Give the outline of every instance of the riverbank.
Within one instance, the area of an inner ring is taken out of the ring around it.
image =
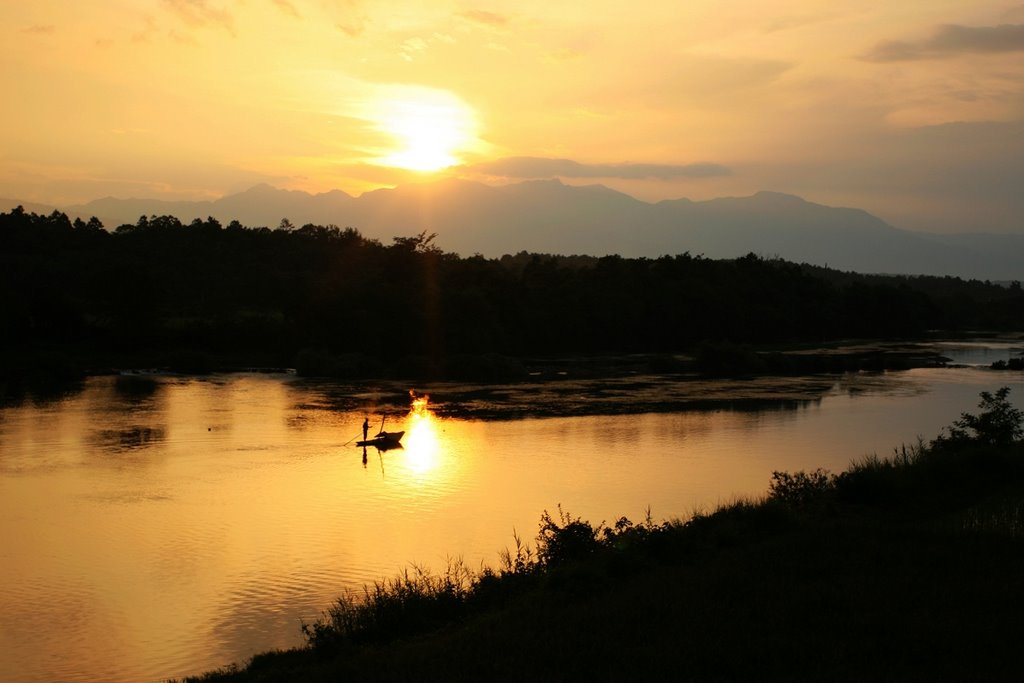
[[[852,393],[869,392],[891,384],[903,369],[956,367],[956,363],[947,356],[951,344],[962,343],[945,340],[913,341],[848,340],[825,346],[758,348],[726,344],[700,347],[690,354],[656,355],[561,356],[524,360],[526,372],[507,382],[462,380],[454,381],[376,380],[370,383],[319,377],[304,377],[296,381],[310,387],[328,387],[334,410],[360,410],[359,398],[372,386],[376,407],[398,417],[408,410],[410,388],[430,396],[431,412],[442,418],[487,420],[727,410],[745,411],[788,410],[815,403],[834,390]],[[983,343],[1005,345],[1007,354],[1018,354],[1024,343],[1017,335],[986,339]],[[979,343],[975,337],[962,344]]]
[[[789,376],[862,370],[903,369],[940,366],[944,359],[937,350],[917,343],[873,341],[825,347],[779,350],[730,345],[709,345],[681,354],[582,355],[513,358],[494,354],[456,356],[439,361],[417,356],[402,356],[385,365],[380,359],[356,354],[337,356],[325,352],[301,351],[295,359],[247,354],[212,354],[201,351],[182,349],[127,354],[44,346],[0,357],[0,404],[13,404],[26,399],[45,401],[81,391],[87,376],[122,375],[127,377],[188,376],[246,372],[279,372],[314,381],[344,382],[360,388],[375,387],[382,395],[394,397],[397,409],[406,409],[409,386],[442,385],[452,398],[450,417],[498,417],[512,413],[490,411],[484,406],[494,404],[507,385],[528,392],[542,391],[560,400],[578,394],[577,383],[584,382],[610,396],[632,389],[659,388],[686,378],[782,375]],[[695,403],[688,397],[659,401],[652,393],[650,410],[671,410]],[[563,409],[554,407],[538,411],[530,416],[550,416]],[[562,415],[580,414],[569,400]],[[754,396],[755,405],[764,402]]]
[[[720,407],[726,397],[702,390],[696,393],[681,390],[689,380],[720,381],[729,388],[729,407],[758,409],[785,401],[797,403],[816,400],[821,394],[816,387],[792,389],[792,378],[818,376],[827,390],[831,377],[854,372],[883,372],[948,366],[943,347],[952,341],[944,337],[912,340],[838,340],[828,344],[761,347],[728,343],[707,343],[676,354],[595,354],[511,357],[496,354],[458,355],[437,360],[406,355],[386,364],[379,359],[357,354],[337,355],[306,350],[293,359],[251,354],[215,354],[185,349],[127,354],[43,347],[0,358],[0,404],[11,404],[25,399],[44,400],[76,393],[88,376],[119,374],[129,376],[202,376],[212,374],[258,372],[291,374],[313,382],[322,381],[351,384],[356,394],[370,386],[403,411],[410,386],[449,398],[437,413],[446,417],[492,419],[689,410]],[[736,380],[778,378],[778,390],[772,392],[736,390]],[[1024,336],[1004,334],[996,337],[971,337],[990,343],[1009,344],[1024,349]],[[502,399],[511,392],[531,395],[534,407],[524,411]],[[1019,369],[1020,357],[1010,357],[1000,369]]]
[[[561,512],[543,516],[535,543],[510,550],[497,570],[469,571],[455,564],[441,577],[415,573],[371,587],[364,599],[342,598],[318,623],[306,625],[307,648],[256,656],[245,669],[214,672],[190,681],[465,680],[665,679],[726,680],[1012,680],[1018,675],[1019,606],[1024,590],[1024,445],[1021,441],[1022,414],[999,392],[983,395],[978,415],[966,413],[933,441],[899,449],[888,459],[868,458],[836,476],[823,472],[776,473],[764,500],[736,502],[683,522],[595,525]]]

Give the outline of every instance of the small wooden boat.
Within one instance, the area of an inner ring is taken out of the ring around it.
[[[371,444],[373,448],[382,453],[397,450],[404,450],[404,447],[400,441],[385,441]],[[365,454],[366,448],[364,445],[363,451]]]
[[[389,448],[393,448],[397,446],[404,435],[405,431],[389,432],[381,431],[374,438],[355,442],[357,446],[372,446]]]

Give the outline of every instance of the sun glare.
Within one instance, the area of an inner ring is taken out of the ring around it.
[[[459,154],[470,149],[476,142],[476,117],[471,108],[454,95],[441,91],[415,89],[401,95],[385,98],[379,102],[375,117],[379,129],[393,139],[396,149],[375,160],[377,164],[424,172],[433,172],[461,163]]]
[[[409,433],[405,450],[410,468],[413,472],[421,475],[435,468],[438,464],[439,446],[435,418],[428,408],[429,395],[422,395],[418,397],[411,391],[412,404],[408,418]]]

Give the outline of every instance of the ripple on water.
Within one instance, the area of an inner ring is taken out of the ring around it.
[[[832,468],[835,472],[865,452],[931,434],[977,404],[977,391],[1012,382],[1016,400],[1024,395],[1020,377],[965,368],[750,381],[693,382],[637,377],[610,382],[535,383],[495,388],[460,386],[438,388],[438,403],[455,414],[493,417],[538,416],[563,406],[592,416],[490,421],[437,418],[432,440],[417,446],[409,423],[405,449],[367,455],[345,443],[359,430],[367,404],[396,421],[401,392],[366,391],[356,400],[343,388],[266,378],[156,381],[139,400],[110,390],[111,379],[89,380],[83,395],[43,407],[3,409],[0,422],[0,681],[104,680],[115,683],[183,676],[246,660],[255,652],[301,644],[300,622],[313,620],[343,592],[395,576],[415,562],[441,570],[449,553],[495,562],[501,549],[512,544],[513,529],[531,543],[539,514],[560,504],[594,522],[624,513],[636,520],[650,502],[656,519],[689,514],[697,506],[740,493],[763,491],[772,469]],[[688,410],[708,400],[715,410]]]

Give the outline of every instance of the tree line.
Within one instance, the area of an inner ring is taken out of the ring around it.
[[[832,339],[913,337],[934,330],[1012,330],[1024,317],[1024,296],[1018,282],[1009,287],[960,278],[862,275],[750,255],[719,261],[685,253],[654,258],[593,257],[522,253],[496,259],[447,253],[434,246],[434,234],[395,237],[390,245],[363,236],[358,230],[330,225],[247,227],[235,221],[225,226],[211,217],[186,224],[171,216],[145,216],[109,231],[97,219],[72,221],[62,212],[39,216],[19,208],[0,215],[0,345],[9,357],[54,348],[80,359],[148,359],[172,355],[285,365],[301,362],[333,374],[365,375],[406,363],[412,369],[443,372],[484,356],[510,358],[550,354],[677,353],[707,342],[760,345],[827,341]]]

